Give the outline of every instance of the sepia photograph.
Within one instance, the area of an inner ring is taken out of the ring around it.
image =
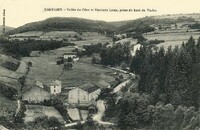
[[[0,0],[0,130],[200,130],[200,5],[200,1],[196,0],[178,0],[174,1],[170,0],[118,0]]]

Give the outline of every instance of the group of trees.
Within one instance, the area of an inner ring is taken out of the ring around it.
[[[115,105],[115,110],[118,110],[119,112],[118,116],[119,120],[118,119],[118,124],[121,129],[125,129],[130,130],[136,128],[141,128],[149,130],[196,130],[200,128],[199,120],[200,118],[200,113],[199,111],[195,111],[195,107],[187,107],[180,105],[177,107],[172,106],[174,105],[168,104],[164,104],[160,102],[159,102],[155,105],[151,105],[151,99],[150,95],[145,94],[133,93],[126,93],[124,97],[121,99],[117,105]]]
[[[15,99],[18,93],[16,89],[6,85],[2,83],[0,83],[0,89],[1,87],[0,92],[0,94],[7,98],[11,99]]]
[[[106,120],[114,117],[118,119],[117,123],[120,128],[129,130],[136,128],[142,128],[156,130],[182,130],[199,129],[200,127],[199,121],[200,117],[200,110],[199,112],[200,104],[199,100],[200,98],[199,92],[200,90],[200,84],[199,80],[200,74],[200,37],[196,43],[192,36],[185,44],[184,42],[180,47],[176,46],[175,48],[170,47],[166,50],[162,47],[156,50],[155,50],[148,45],[144,45],[138,50],[132,60],[130,68],[132,72],[133,72],[140,76],[139,81],[137,88],[137,91],[123,92],[123,95],[121,99],[117,99],[116,97],[108,98],[108,104],[106,111],[104,116]],[[108,93],[108,97],[112,95]]]
[[[101,51],[100,55],[101,59],[101,63],[105,65],[118,66],[122,63],[124,63],[129,64],[131,60],[130,44],[131,43],[127,43],[121,44],[122,43],[118,43],[116,44],[111,47],[105,48]]]
[[[66,46],[74,45],[74,43],[71,43],[63,41],[56,41],[52,40],[50,41],[34,40],[28,40],[22,41],[16,40],[12,41],[0,39],[0,44],[3,48],[6,53],[8,53],[12,54],[16,56],[29,56],[32,50],[33,51],[37,51],[35,50],[42,51],[51,50]]]
[[[188,41],[180,47],[175,47],[173,50],[170,46],[166,52],[163,47],[158,50],[154,50],[154,53],[151,47],[145,46],[141,47],[136,53],[136,54],[133,58],[132,63],[130,68],[132,72],[134,72],[140,75],[139,87],[139,91],[150,94],[154,99],[155,104],[159,101],[166,103],[171,103],[176,106],[180,105],[193,106],[196,108],[199,108],[199,94],[198,96],[199,88],[199,83],[198,79],[200,75],[199,69],[200,57],[200,37],[196,43],[192,36]]]
[[[175,47],[173,50],[170,46],[166,52],[163,47],[158,50],[154,50],[148,46],[144,46],[139,49],[133,58],[130,69],[134,72],[140,76],[138,87],[139,93],[133,93],[129,92],[121,99],[115,107],[119,112],[119,117],[118,125],[122,128],[136,128],[147,127],[156,130],[165,129],[178,130],[183,129],[187,130],[192,129],[196,129],[200,127],[198,122],[200,117],[198,109],[200,104],[199,102],[200,96],[199,97],[200,84],[199,80],[200,74],[200,37],[196,43],[192,36],[190,39],[180,47]]]
[[[46,130],[50,129],[55,130],[61,130],[63,126],[63,124],[55,117],[50,117],[44,116],[42,117],[37,117],[33,120],[35,121],[29,122],[27,123],[26,128],[26,129],[30,130],[37,129],[42,129]]]

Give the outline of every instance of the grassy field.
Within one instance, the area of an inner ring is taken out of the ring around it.
[[[17,80],[19,76],[18,72],[12,69],[13,68],[18,68],[20,64],[19,65],[19,61],[9,56],[3,55],[5,54],[0,54],[0,82],[6,83],[7,84],[15,88],[17,88],[16,83],[17,85]],[[6,64],[9,63],[13,64],[14,65]]]
[[[26,105],[27,109],[27,111],[25,113],[26,115],[24,119],[25,119],[25,122],[34,121],[35,118],[38,117],[46,116],[50,117],[54,117],[58,118],[58,120],[62,122],[64,121],[62,117],[58,111],[53,107],[42,106],[38,105]]]
[[[73,31],[51,31],[46,33],[45,33],[41,36],[47,36],[60,37],[75,37],[73,36],[77,35],[79,34]]]
[[[98,34],[94,32],[89,33],[91,32],[84,32],[86,33],[82,33],[84,34],[79,36],[81,37],[85,40],[81,41],[74,41],[73,44],[74,42],[77,46],[82,47],[83,45],[87,45],[101,43],[103,44],[107,42],[112,43],[112,38],[108,37],[106,37],[103,35]]]
[[[180,46],[182,43],[187,41],[190,37],[190,36],[194,36],[193,37],[196,41],[200,36],[200,32],[191,32],[187,33],[176,33],[160,34],[145,35],[143,36],[149,40],[153,40],[155,39],[159,40],[163,40],[166,42],[156,45],[159,47],[163,46],[165,49],[169,46],[171,45],[173,47],[177,45]]]
[[[30,32],[19,33],[11,35],[9,36],[12,37],[25,37],[38,36],[42,35],[44,32],[40,31],[28,31]]]
[[[66,87],[82,85],[84,83],[92,81],[92,82],[100,80],[104,80],[107,82],[111,82],[115,80],[115,76],[113,74],[115,71],[108,68],[103,67],[91,64],[78,62],[73,63],[73,67],[72,70],[70,70],[64,71],[62,77],[61,74],[63,70],[63,65],[56,65],[56,62],[61,55],[65,52],[68,52],[75,48],[69,47],[65,47],[59,49],[42,53],[40,57],[24,57],[22,60],[26,62],[31,61],[33,66],[31,67],[29,72],[27,76],[26,83],[27,86],[33,85],[35,81],[40,81],[48,85],[53,81],[59,78],[61,76],[62,85],[62,87]]]

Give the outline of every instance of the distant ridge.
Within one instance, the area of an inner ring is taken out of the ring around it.
[[[102,33],[107,32],[121,32],[119,33],[137,30],[139,28],[143,27],[147,27],[153,24],[155,25],[164,24],[173,24],[179,22],[200,22],[200,16],[199,12],[194,14],[173,14],[165,15],[151,16],[140,18],[133,20],[118,21],[114,22],[109,22],[97,20],[93,20],[80,18],[70,17],[54,17],[46,19],[41,21],[29,23],[19,27],[15,29],[8,32],[7,34],[12,34],[25,32],[30,31],[41,31],[45,32],[52,31],[58,31],[67,30],[81,32],[81,31],[98,32]]]

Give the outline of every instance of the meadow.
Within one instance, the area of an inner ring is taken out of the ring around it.
[[[192,32],[186,33],[186,32],[184,33],[172,33],[160,34],[144,35],[145,38],[149,40],[155,40],[155,39],[159,40],[163,40],[166,42],[156,45],[159,47],[163,46],[165,49],[169,47],[167,46],[170,46],[171,44],[172,47],[179,46],[184,42],[188,42],[187,41],[190,37],[191,35],[196,41],[200,36],[200,32]]]

